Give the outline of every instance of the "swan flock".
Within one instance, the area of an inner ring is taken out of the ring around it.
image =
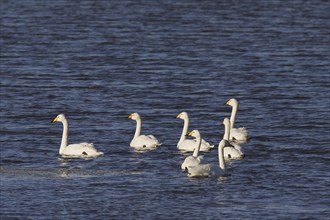
[[[238,109],[238,101],[233,98],[226,102],[226,104],[232,107],[230,119],[225,117],[222,123],[224,126],[224,134],[218,145],[218,165],[212,164],[202,164],[203,156],[199,156],[199,152],[203,152],[206,153],[215,147],[203,139],[202,139],[200,131],[196,129],[189,132],[189,117],[187,112],[182,112],[175,117],[184,121],[183,127],[180,138],[177,144],[177,148],[181,151],[188,152],[193,152],[193,154],[185,158],[185,159],[181,165],[181,169],[187,172],[187,177],[204,177],[221,176],[226,175],[226,169],[225,160],[232,160],[241,159],[245,156],[240,146],[248,141],[249,137],[247,129],[243,127],[237,128],[234,127]],[[104,153],[96,149],[93,143],[88,143],[68,144],[69,124],[64,114],[60,114],[52,120],[53,123],[58,122],[62,122],[63,128],[62,137],[59,152],[59,156],[66,158],[82,158],[97,157],[105,154]],[[129,146],[137,150],[152,150],[162,145],[154,135],[145,135],[141,134],[142,126],[141,116],[136,112],[129,115],[128,119],[136,121],[135,132]],[[191,137],[195,139],[189,139],[188,137]]]

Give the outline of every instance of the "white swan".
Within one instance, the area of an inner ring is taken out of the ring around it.
[[[223,139],[228,141],[228,145],[225,146],[224,151],[224,158],[227,159],[241,159],[245,156],[244,155],[241,149],[240,145],[236,144],[238,143],[231,142],[229,141],[230,133],[230,120],[227,118],[225,118],[222,123],[224,125],[225,129]]]
[[[175,117],[180,119],[184,120],[184,124],[181,136],[179,142],[178,141],[177,147],[179,150],[190,151],[194,151],[194,149],[196,144],[196,140],[186,139],[186,135],[188,131],[189,127],[189,117],[187,113],[186,112],[182,112]],[[200,151],[208,151],[214,147],[214,145],[211,145],[203,139],[201,141]]]
[[[181,166],[182,171],[183,170],[187,170],[189,166],[190,167],[191,167],[199,165],[203,157],[202,156],[198,156],[201,144],[201,136],[199,131],[198,130],[194,130],[189,133],[188,132],[188,136],[191,136],[196,138],[195,147],[193,153],[193,155],[186,157],[184,161]]]
[[[187,176],[190,177],[217,177],[226,175],[226,169],[224,157],[223,153],[224,149],[224,148],[228,143],[228,141],[223,139],[222,139],[219,144],[218,149],[218,153],[219,163],[218,165],[208,164],[200,164],[196,166],[190,167],[188,167],[188,172]]]
[[[53,124],[55,122],[62,122],[63,126],[63,131],[61,143],[59,151],[59,154],[63,157],[94,157],[98,156],[103,155],[103,152],[100,152],[96,150],[93,144],[94,143],[86,143],[72,144],[68,145],[68,133],[69,131],[68,122],[64,114],[60,114],[52,120]]]
[[[235,128],[234,129],[235,121],[236,117],[238,108],[238,102],[234,97],[226,102],[226,105],[232,106],[232,110],[230,120],[231,125],[230,126],[231,130],[230,131],[230,140],[233,140],[239,143],[243,143],[247,142],[248,138],[249,138],[247,129],[245,127]]]
[[[161,145],[157,139],[152,135],[141,135],[141,124],[142,124],[140,115],[138,113],[134,113],[130,115],[129,116],[128,118],[136,121],[136,128],[134,136],[131,142],[130,141],[130,146],[136,149],[142,150],[153,149]]]

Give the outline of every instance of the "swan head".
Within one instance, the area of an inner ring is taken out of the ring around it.
[[[55,117],[52,121],[53,123],[58,122],[62,122],[66,120],[66,118],[64,114],[59,114],[59,115]]]
[[[237,106],[238,105],[238,101],[234,98],[231,99],[226,102],[226,105],[233,106]]]
[[[186,112],[182,112],[175,117],[177,118],[184,119],[182,120],[188,119],[188,113]]]
[[[128,116],[128,118],[133,120],[137,120],[141,119],[139,114],[137,113],[132,113],[132,114]]]
[[[196,137],[194,138],[200,137],[200,132],[198,130],[194,130],[190,132],[189,131],[188,136],[189,136]]]
[[[222,123],[222,124],[226,126],[230,126],[230,120],[228,118],[224,118],[224,119]]]

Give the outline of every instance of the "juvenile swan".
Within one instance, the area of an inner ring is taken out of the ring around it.
[[[182,112],[175,117],[184,120],[184,124],[181,136],[179,141],[177,145],[177,147],[179,150],[190,151],[194,151],[196,143],[196,140],[186,139],[186,135],[188,131],[189,127],[189,117],[187,113],[186,112]],[[214,147],[214,145],[211,145],[203,139],[201,141],[200,151],[208,151]]]
[[[131,142],[130,141],[130,146],[136,149],[140,150],[149,149],[153,149],[161,145],[157,139],[152,135],[141,135],[141,125],[142,123],[140,115],[138,113],[134,113],[130,115],[129,116],[128,118],[136,121],[136,128],[134,136]]]
[[[63,126],[63,131],[61,143],[59,151],[59,154],[63,157],[96,157],[104,154],[103,153],[96,150],[93,144],[94,143],[86,143],[72,144],[68,145],[68,133],[69,131],[68,122],[64,114],[60,114],[52,120],[53,124],[55,122],[62,122]]]

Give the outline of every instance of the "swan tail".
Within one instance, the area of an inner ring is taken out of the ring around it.
[[[198,156],[197,159],[200,163],[204,158],[204,155],[200,155],[202,156]]]
[[[249,137],[247,129],[243,127],[239,127],[241,128],[237,128],[231,129],[230,138],[231,140],[237,143],[246,143],[249,139]]]

